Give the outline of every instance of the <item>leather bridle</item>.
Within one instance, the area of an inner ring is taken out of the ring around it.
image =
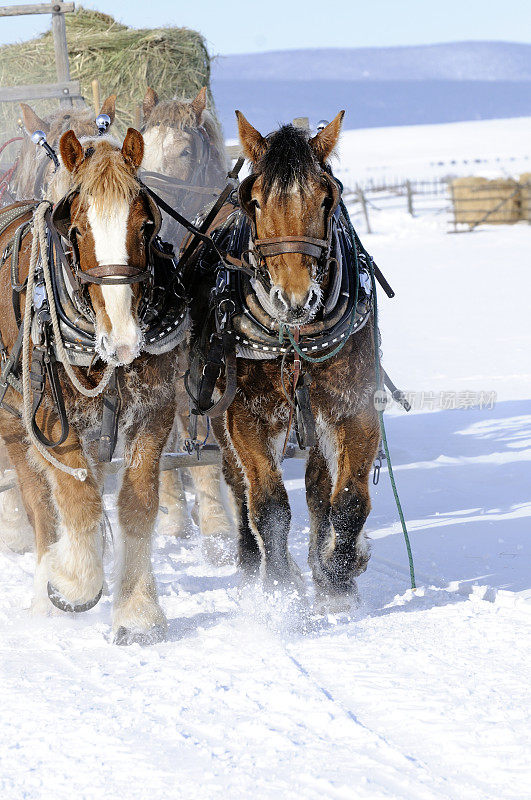
[[[203,126],[196,128],[184,129],[192,134],[197,151],[192,172],[187,180],[182,180],[169,175],[153,171],[141,171],[142,180],[148,183],[151,188],[163,193],[171,198],[184,214],[190,213],[189,205],[193,206],[191,213],[195,214],[206,200],[202,200],[198,205],[194,195],[202,195],[216,198],[219,194],[219,188],[206,185],[206,180],[211,151],[211,145],[209,137]],[[176,193],[182,193],[182,197]]]
[[[308,256],[315,259],[317,266],[315,279],[321,281],[329,268],[332,257],[333,233],[333,222],[341,197],[340,187],[335,179],[325,172],[321,175],[330,190],[330,205],[327,213],[326,228],[326,237],[322,239],[300,235],[262,238],[257,237],[255,213],[251,197],[252,187],[258,175],[251,175],[244,179],[240,185],[238,194],[239,204],[249,219],[251,226],[251,247],[246,251],[256,262],[255,269],[258,277],[264,285],[272,283],[267,265],[267,259],[279,255],[295,253]]]
[[[73,269],[65,253],[64,258],[60,256],[72,287],[75,292],[79,293],[82,286],[87,284],[110,285],[121,285],[145,282],[152,278],[152,268],[149,257],[151,242],[158,233],[161,226],[161,214],[156,204],[147,192],[141,187],[140,192],[147,200],[153,220],[153,226],[146,240],[146,247],[148,255],[148,265],[146,269],[139,269],[131,265],[117,264],[98,265],[86,270],[80,270],[79,255],[75,230],[71,226],[71,206],[73,199],[80,193],[77,188],[70,192],[56,204],[51,217],[52,228],[65,239],[69,241],[72,247]],[[60,240],[54,243],[62,250]]]

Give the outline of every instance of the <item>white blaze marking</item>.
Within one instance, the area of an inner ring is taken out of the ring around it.
[[[128,256],[126,244],[127,226],[130,208],[126,200],[119,203],[112,209],[101,210],[91,201],[89,205],[88,216],[95,244],[95,254],[99,265],[128,265]],[[140,332],[132,313],[132,291],[130,285],[101,285],[106,311],[111,323],[111,333],[115,347],[124,346],[137,350],[140,340]]]

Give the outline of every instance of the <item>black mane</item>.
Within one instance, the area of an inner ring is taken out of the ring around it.
[[[303,189],[310,177],[319,174],[319,168],[314,154],[308,142],[308,136],[304,131],[291,125],[285,125],[267,136],[268,148],[257,166],[257,171],[262,177],[262,187],[266,196],[274,189],[281,197],[286,196],[294,185]]]

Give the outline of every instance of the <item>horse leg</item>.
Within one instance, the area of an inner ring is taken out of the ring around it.
[[[77,436],[71,428],[69,435],[64,444],[53,451],[61,461],[72,468],[87,470],[87,479],[82,482],[52,465],[32,447],[31,452],[32,458],[43,470],[51,487],[53,500],[57,511],[57,540],[50,545],[44,559],[48,577],[48,593],[53,604],[64,611],[83,611],[95,605],[101,597],[103,581],[102,542],[101,526],[103,507],[100,491]]]
[[[316,496],[312,499],[314,518],[314,529],[312,533],[311,561],[315,582],[331,594],[356,594],[355,578],[366,569],[370,555],[369,544],[363,526],[371,508],[368,484],[370,471],[377,451],[379,440],[378,419],[368,411],[338,422],[326,421],[320,414],[318,420],[319,445],[322,455],[320,460],[315,459],[314,466],[320,467],[316,475],[317,484],[311,487]],[[326,461],[327,471],[323,468]]]
[[[212,421],[213,429],[218,441],[225,442],[222,457],[222,472],[232,497],[238,535],[237,558],[239,566],[251,579],[258,576],[261,563],[261,553],[255,536],[251,530],[248,513],[245,482],[242,470],[238,464],[234,453],[226,439],[223,423],[219,421]]]
[[[197,513],[197,521],[202,537],[202,548],[208,560],[213,564],[228,563],[233,560],[230,551],[230,543],[233,537],[232,532],[233,528],[222,500],[221,489],[221,469],[217,466],[206,466],[202,467],[194,467],[190,471],[193,487],[196,495]]]
[[[190,531],[190,518],[180,470],[174,469],[161,471],[160,476],[160,491],[158,533],[165,535],[172,535],[178,537],[185,537]]]
[[[49,600],[47,590],[48,578],[46,556],[49,548],[56,539],[56,513],[50,498],[50,487],[42,471],[35,468],[28,458],[29,448],[25,441],[26,431],[19,421],[10,419],[7,424],[1,423],[1,433],[4,438],[9,458],[15,470],[20,488],[25,512],[32,529],[32,538],[35,544],[37,562],[34,579],[34,594],[30,608],[35,613],[50,613],[53,608]]]
[[[314,579],[319,583],[322,579],[319,555],[330,535],[330,501],[332,489],[330,474],[327,462],[319,447],[315,447],[310,450],[305,473],[306,496],[309,513],[310,529],[308,562],[311,568]]]
[[[0,539],[12,550],[19,553],[31,551],[34,543],[33,531],[26,512],[20,490],[18,486],[0,493]],[[13,466],[8,456],[7,449],[0,441],[0,470],[5,478],[5,472]]]
[[[152,644],[164,638],[167,625],[165,616],[159,604],[151,560],[152,539],[159,506],[159,480],[160,458],[172,424],[174,408],[161,408],[147,420],[131,442],[131,465],[125,471],[118,501],[118,516],[123,542],[121,573],[115,601],[113,624],[114,642],[125,646],[133,643]]]
[[[226,438],[234,449],[243,469],[246,486],[246,497],[249,523],[262,556],[262,569],[266,587],[282,586],[289,587],[298,586],[300,578],[288,550],[288,539],[291,517],[290,508],[280,469],[279,430],[271,430],[271,426],[256,417],[251,418],[248,409],[236,399],[227,413]]]

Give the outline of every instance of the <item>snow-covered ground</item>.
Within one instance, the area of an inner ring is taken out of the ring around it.
[[[485,177],[518,176],[522,173],[531,171],[531,159],[529,143],[531,139],[531,117],[517,118],[381,128],[369,128],[344,131],[339,149],[340,159],[335,171],[346,184],[370,180],[398,180],[467,175],[479,175]],[[348,128],[348,117],[344,125]]]
[[[409,590],[407,561],[386,470],[372,492],[373,508],[367,527],[373,542],[373,557],[359,584],[362,605],[350,616],[318,616],[310,607],[304,614],[263,601],[259,592],[241,591],[235,569],[207,566],[196,541],[157,537],[154,563],[163,605],[170,622],[168,641],[150,648],[117,648],[110,643],[110,599],[80,617],[33,619],[28,612],[34,556],[0,552],[3,591],[0,603],[0,795],[3,800],[94,800],[178,798],[184,800],[299,798],[306,800],[527,800],[530,796],[531,577],[530,534],[531,386],[529,310],[531,226],[484,227],[471,234],[448,235],[442,217],[429,215],[414,219],[396,210],[371,216],[376,233],[362,238],[398,294],[393,301],[380,297],[384,363],[393,379],[412,395],[416,411],[408,414],[393,408],[387,416],[388,435],[415,556],[419,591]],[[285,476],[294,512],[290,547],[304,570],[309,530],[303,491],[303,464],[286,462]]]

